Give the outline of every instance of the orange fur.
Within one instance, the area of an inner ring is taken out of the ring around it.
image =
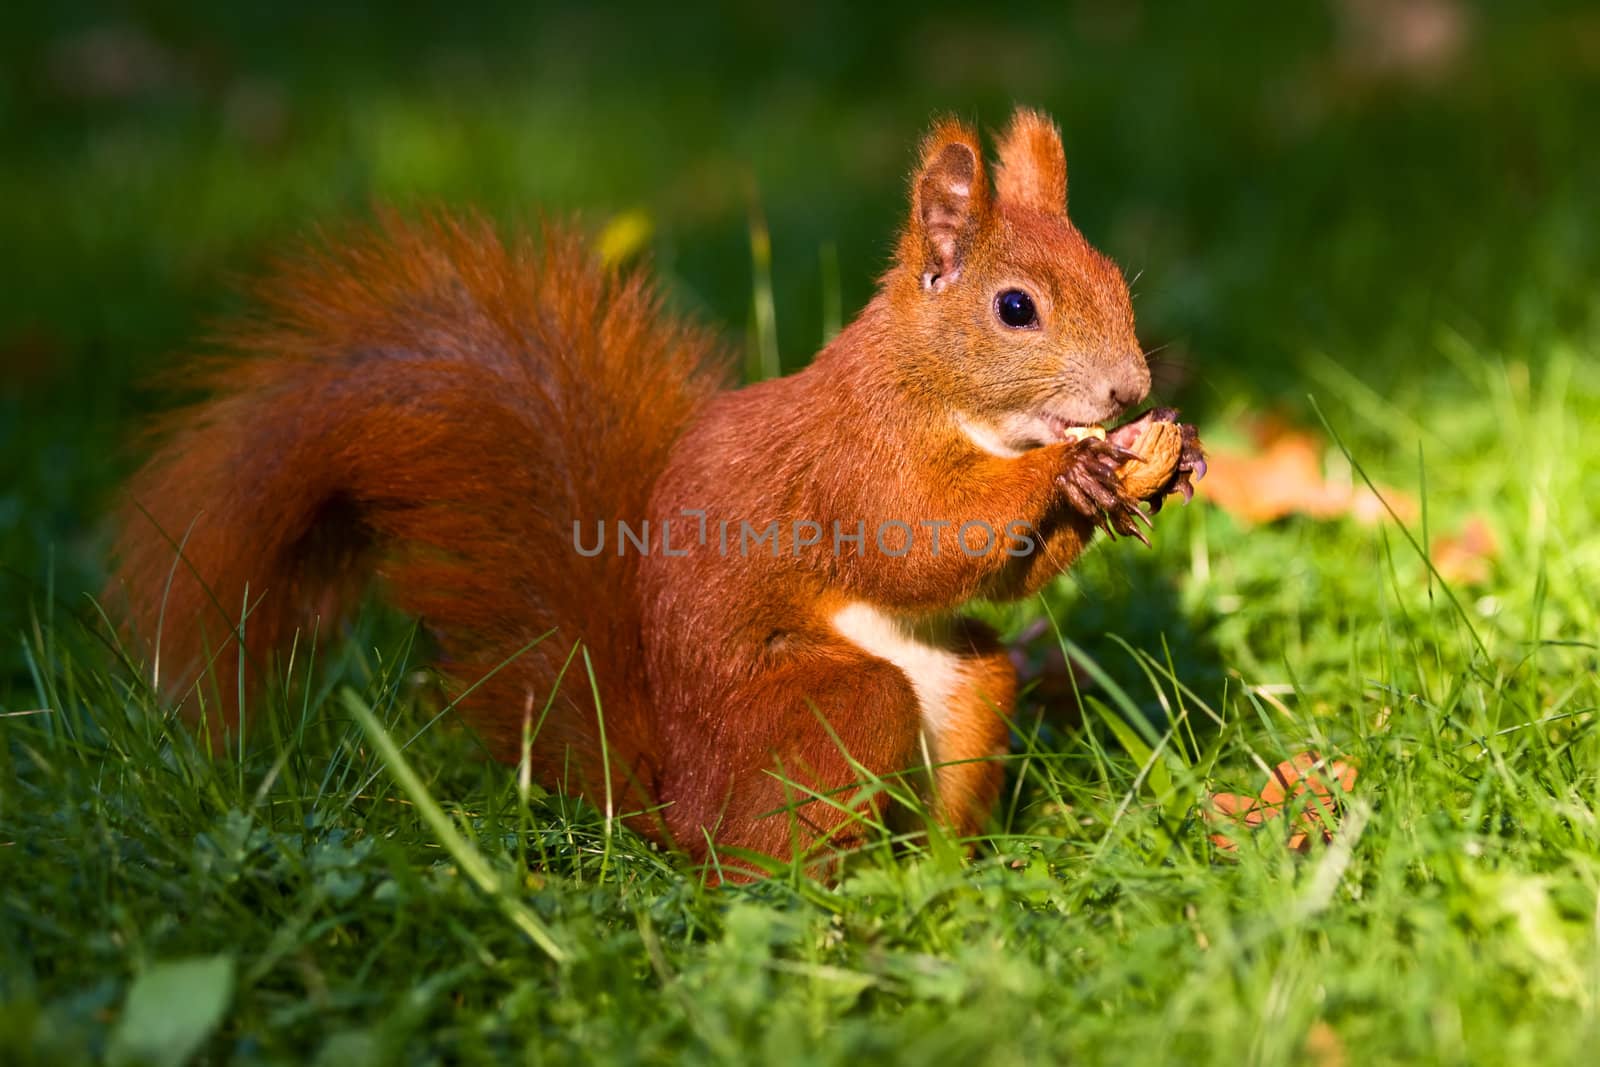
[[[513,660],[470,696],[462,711],[499,757],[518,759],[525,706],[541,710],[574,643],[581,640],[594,661],[609,730],[631,738],[630,756],[615,767],[617,796],[627,798],[624,767],[651,796],[654,723],[638,660],[637,559],[585,559],[571,550],[571,521],[600,512],[641,514],[672,441],[717,385],[707,338],[662,314],[648,286],[596,270],[576,235],[554,228],[540,241],[502,242],[485,222],[439,218],[411,224],[389,215],[376,230],[291,264],[259,294],[265,313],[224,339],[233,357],[203,363],[192,375],[213,397],[164,421],[165,443],[127,488],[111,594],[126,597],[131,618],[170,692],[190,692],[185,711],[223,727],[232,723],[238,646],[230,639],[243,617],[247,661],[258,664],[320,618],[324,633],[374,570],[395,604],[422,619],[439,642],[443,668],[468,683]],[[601,789],[594,711],[581,661],[569,674],[535,751],[535,770],[545,781]],[[191,691],[210,666],[218,684]]]
[[[224,694],[233,687],[231,635],[249,587],[246,658],[258,663],[313,618],[333,616],[372,570],[395,603],[437,634],[447,675],[467,683],[511,659],[462,709],[500,757],[518,759],[525,706],[541,708],[574,641],[589,649],[601,688],[613,779],[605,782],[587,676],[570,674],[532,755],[541,780],[594,795],[609,784],[620,811],[661,806],[640,829],[702,857],[709,841],[786,858],[849,845],[862,834],[850,811],[893,817],[884,793],[860,789],[861,775],[897,776],[934,759],[934,809],[961,834],[980,829],[997,793],[1015,678],[991,632],[954,614],[969,598],[1026,596],[1070,564],[1103,519],[1062,487],[1084,481],[1093,449],[1060,441],[1053,427],[1104,421],[1144,397],[1149,381],[1122,276],[1066,219],[1059,137],[1043,116],[1019,111],[1004,142],[998,194],[990,188],[976,134],[957,121],[939,122],[924,144],[897,258],[868,307],[800,374],[721,392],[704,336],[661,313],[645,283],[600,272],[565,230],[507,245],[479,221],[394,221],[289,270],[264,292],[265,317],[229,338],[231,356],[199,374],[213,398],[168,420],[166,442],[130,486],[115,586],[127,592],[134,628],[160,650],[162,681],[181,693],[212,663]],[[648,525],[648,552],[607,550],[589,558],[573,549],[573,521]],[[961,524],[981,521],[1000,531],[1025,522],[1039,543],[1032,555],[1008,555],[1005,541],[958,550]],[[1012,329],[995,318],[996,293],[1020,286],[1039,306],[1036,328]],[[796,523],[865,525],[866,542],[806,547]],[[719,551],[721,522],[779,528],[755,553]],[[873,532],[896,519],[909,525],[901,553],[879,552]],[[165,579],[192,524],[170,593]],[[549,628],[558,634],[511,658]],[[207,714],[233,713],[226,695]]]
[[[1001,199],[1017,205],[1024,205],[1040,211],[1059,214],[1066,211],[1067,179],[1065,158],[1057,128],[1047,116],[1031,109],[1018,109],[1000,141],[997,186]]]

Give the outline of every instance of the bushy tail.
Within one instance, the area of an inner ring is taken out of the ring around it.
[[[576,640],[589,651],[599,683],[614,785],[627,780],[652,795],[654,736],[641,658],[635,555],[583,557],[573,547],[573,522],[642,517],[670,446],[717,383],[706,337],[665,315],[647,284],[600,269],[571,232],[547,227],[542,237],[503,242],[484,222],[436,217],[415,223],[388,217],[367,233],[310,254],[262,286],[260,314],[223,336],[223,355],[185,371],[210,397],[157,427],[164,443],[131,483],[121,515],[112,602],[124,597],[133,626],[165,690],[183,695],[192,716],[231,718],[241,618],[248,674],[320,616],[322,632],[376,572],[389,599],[436,635],[445,674],[467,685],[512,660],[465,699],[462,711],[501,758],[519,759],[525,710],[538,717]],[[567,677],[534,746],[535,771],[545,779],[593,789],[601,784],[595,709],[581,659]]]

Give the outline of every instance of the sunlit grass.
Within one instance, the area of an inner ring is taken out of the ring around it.
[[[1156,550],[1105,545],[1050,602],[1068,637],[1094,647],[1085,728],[1065,731],[1020,720],[1011,797],[969,861],[959,849],[913,842],[859,854],[834,887],[789,874],[760,885],[706,888],[699,874],[607,827],[596,809],[519,788],[513,771],[482,762],[462,733],[435,723],[398,755],[379,737],[411,738],[419,725],[403,631],[360,631],[346,650],[384,649],[302,677],[255,715],[276,724],[245,754],[210,760],[106,650],[67,623],[41,622],[28,641],[39,713],[6,715],[0,891],[6,991],[0,1038],[53,1063],[101,1049],[129,978],[163,959],[227,955],[237,983],[211,1048],[246,1059],[289,1060],[355,1045],[413,1057],[540,1054],[553,1059],[795,1057],[808,1048],[821,1061],[961,1055],[1005,1062],[1295,1061],[1309,1032],[1331,1030],[1355,1058],[1525,1062],[1578,1056],[1594,1024],[1600,965],[1593,933],[1600,882],[1594,606],[1551,590],[1594,575],[1592,474],[1568,455],[1600,390],[1592,365],[1556,354],[1524,388],[1518,365],[1482,361],[1473,388],[1505,394],[1448,434],[1490,445],[1472,459],[1428,466],[1430,522],[1453,523],[1491,489],[1506,546],[1492,581],[1449,598],[1397,528],[1298,522],[1247,530],[1203,507],[1163,513]],[[1310,748],[1360,766],[1330,844],[1299,857],[1273,832],[1236,832],[1238,853],[1220,853],[1200,815],[1210,791],[1255,791],[1272,763]],[[1150,593],[1149,579],[1184,590],[1205,645],[1173,647],[1163,618],[1125,610],[1120,599]],[[1352,459],[1404,471],[1408,456],[1356,453]],[[1204,582],[1191,571],[1196,537],[1211,557]],[[1166,712],[1151,742],[1129,726]]]
[[[1478,12],[1471,63],[1442,86],[1352,83],[1337,65],[1337,30],[1287,13],[1175,9],[1117,24],[1061,4],[1026,25],[859,8],[784,25],[785,68],[760,20],[688,13],[627,32],[579,8],[475,23],[464,9],[420,18],[353,5],[265,21],[227,7],[171,15],[174,60],[212,73],[127,98],[86,102],[51,95],[51,48],[88,15],[30,13],[0,53],[17,77],[0,85],[0,218],[9,257],[0,268],[0,540],[6,578],[0,616],[0,1061],[61,1064],[201,1042],[214,1063],[504,1062],[1585,1063],[1596,1043],[1600,983],[1600,680],[1600,322],[1594,297],[1596,156],[1585,133],[1600,104],[1582,49],[1583,13]],[[830,885],[792,865],[761,884],[716,887],[584,803],[544,791],[494,763],[445,715],[407,622],[373,608],[316,648],[306,639],[249,709],[253,741],[214,757],[171,717],[88,596],[104,564],[98,517],[130,462],[134,413],[166,401],[133,385],[239,302],[231,286],[292,234],[388,199],[470,203],[506,220],[581,207],[618,260],[649,259],[676,305],[721,328],[757,378],[799,365],[864,298],[891,244],[918,125],[943,108],[995,123],[1018,98],[1062,119],[1076,219],[1138,279],[1141,336],[1176,367],[1175,397],[1214,443],[1244,442],[1243,419],[1274,411],[1324,436],[1331,475],[1388,487],[1419,502],[1401,525],[1295,519],[1254,527],[1202,504],[1161,513],[1153,547],[1101,544],[1039,602],[982,610],[1014,636],[1049,616],[1078,663],[1076,696],[1041,686],[1018,717],[1003,802],[980,840],[876,839]],[[1203,820],[1210,793],[1256,793],[1274,763],[1309,749],[1359,767],[1327,844],[1297,856],[1274,825],[1254,834]],[[1478,517],[1498,545],[1483,581],[1441,583],[1425,551]]]

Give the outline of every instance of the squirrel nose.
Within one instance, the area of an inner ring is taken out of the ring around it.
[[[1104,396],[1107,404],[1120,411],[1142,402],[1149,393],[1150,379],[1148,371],[1141,360],[1138,366],[1127,366],[1109,375],[1104,382]]]

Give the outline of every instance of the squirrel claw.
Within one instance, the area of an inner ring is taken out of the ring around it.
[[[1127,499],[1123,493],[1117,471],[1122,461],[1119,456],[1121,449],[1097,439],[1087,439],[1073,446],[1067,453],[1068,464],[1055,480],[1067,504],[1113,536],[1130,533],[1138,527],[1126,515],[1131,510],[1136,510],[1136,503]]]
[[[1133,537],[1149,547],[1151,543],[1146,533],[1135,520],[1142,521],[1148,526],[1149,521],[1138,508],[1136,504],[1123,506],[1115,510],[1105,510],[1101,516],[1101,526],[1114,541],[1119,536]]]
[[[1130,527],[1122,531],[1128,536],[1134,537],[1147,547],[1151,547],[1151,541],[1144,530],[1130,524]],[[1133,514],[1139,514],[1136,510]]]
[[[1126,463],[1142,458],[1116,441],[1086,438],[1073,444],[1066,454],[1066,466],[1055,478],[1065,503],[1114,540],[1120,537],[1133,537],[1149,547],[1151,543],[1145,531],[1154,528],[1150,517],[1161,507],[1160,495],[1145,499],[1136,498],[1126,487],[1121,473]],[[1167,409],[1154,413],[1157,420],[1173,421],[1177,413]],[[1181,471],[1173,479],[1174,484],[1188,476]],[[1186,448],[1194,432],[1186,432]],[[1148,501],[1149,512],[1140,506]]]

